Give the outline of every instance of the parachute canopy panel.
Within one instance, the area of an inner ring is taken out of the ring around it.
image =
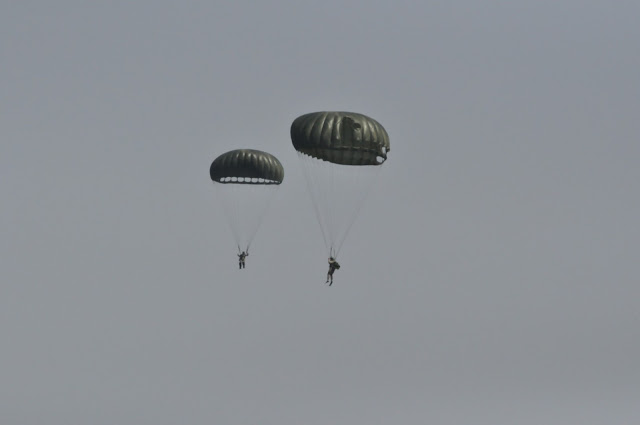
[[[291,138],[295,149],[299,152],[318,159],[338,164],[349,165],[379,165],[386,161],[390,148],[389,137],[383,126],[375,120],[362,114],[349,112],[324,111],[306,114],[299,117],[294,120],[291,127]]]
[[[219,183],[248,184],[260,184],[265,185],[274,184],[278,185],[282,183],[284,176],[284,170],[282,165],[278,159],[272,155],[263,151],[247,149],[240,149],[230,151],[221,155],[214,160],[210,168],[210,175],[212,180]]]

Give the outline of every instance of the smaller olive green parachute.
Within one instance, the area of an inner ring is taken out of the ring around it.
[[[390,149],[389,137],[383,126],[375,120],[362,114],[349,112],[324,111],[306,114],[295,119],[291,126],[291,137],[293,145],[297,151],[311,157],[337,164],[350,165],[381,165],[387,158],[387,153]]]
[[[244,252],[248,253],[252,241],[256,234],[270,203],[284,178],[284,169],[279,160],[269,153],[248,149],[239,149],[222,154],[213,161],[210,167],[210,176],[217,193],[219,202],[223,208],[238,248],[238,254]]]
[[[240,149],[230,151],[221,155],[214,160],[210,167],[210,175],[212,180],[217,183],[248,184],[252,184],[267,185],[274,184],[278,185],[282,183],[284,176],[284,170],[282,165],[278,159],[272,155],[263,151],[248,149]]]

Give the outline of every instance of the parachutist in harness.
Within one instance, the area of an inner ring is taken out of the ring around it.
[[[331,282],[333,273],[339,268],[338,263],[332,264],[354,221],[370,188],[373,184],[382,164],[386,162],[390,148],[389,135],[381,124],[372,118],[356,112],[336,111],[321,111],[301,115],[292,122],[290,130],[291,141],[300,159],[307,183],[308,189],[322,233],[325,245],[329,252],[329,270],[326,283]]]
[[[328,261],[329,265],[329,270],[327,276],[327,281],[324,283],[329,283],[329,286],[331,286],[333,282],[333,274],[335,270],[340,268],[339,264],[333,257],[329,257]]]
[[[245,268],[245,260],[249,253],[244,251],[239,254],[238,253],[239,261],[239,269],[241,269]]]
[[[209,171],[221,205],[225,211],[235,242],[240,270],[245,268],[246,259],[250,245],[259,227],[270,201],[284,179],[284,169],[277,158],[266,152],[249,149],[237,149],[222,154],[212,162]]]

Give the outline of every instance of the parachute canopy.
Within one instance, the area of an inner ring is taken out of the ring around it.
[[[291,128],[291,137],[293,145],[297,151],[317,159],[343,165],[381,165],[387,158],[387,153],[390,149],[389,137],[384,127],[375,120],[359,113],[345,112],[326,111],[310,113],[300,116],[293,121]]]
[[[284,170],[282,165],[278,159],[272,155],[263,151],[248,149],[239,149],[230,151],[221,155],[214,160],[210,168],[210,174],[212,181],[220,183],[249,184],[259,184],[263,185],[267,184],[281,184],[284,177]]]
[[[343,243],[381,169],[380,165],[386,161],[390,146],[388,133],[378,122],[362,114],[349,112],[316,112],[303,115],[295,119],[291,126],[291,139],[301,161],[311,198],[329,256],[337,258]]]

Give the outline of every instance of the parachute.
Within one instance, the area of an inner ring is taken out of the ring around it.
[[[239,252],[248,252],[250,246],[273,197],[284,177],[284,170],[279,160],[271,154],[257,150],[245,149],[239,149],[227,152],[216,158],[210,166],[210,176],[216,188],[223,208],[237,245]]]
[[[308,187],[329,256],[336,258],[349,231],[369,191],[376,179],[382,164],[386,161],[390,147],[388,134],[382,125],[375,120],[359,113],[326,111],[306,114],[295,119],[291,126],[291,139],[301,161]]]

